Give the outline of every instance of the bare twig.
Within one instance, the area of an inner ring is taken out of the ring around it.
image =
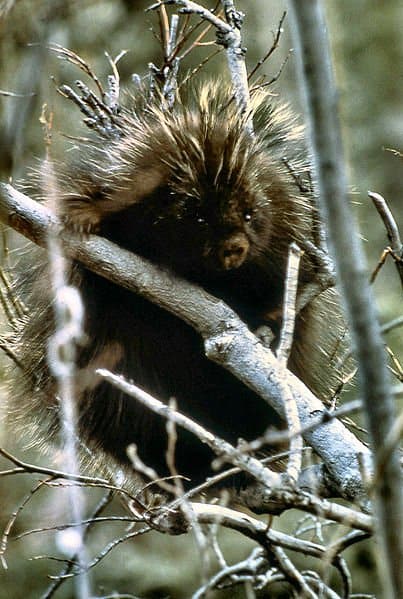
[[[0,547],[0,559],[3,569],[7,569],[8,568],[5,556],[7,549],[9,537],[12,529],[13,528],[18,517],[29,502],[38,491],[45,485],[46,481],[39,481],[30,491],[24,498],[17,508],[13,513],[6,524],[1,538]]]
[[[90,483],[103,485],[110,483],[105,479],[84,476],[49,468],[46,468],[30,464],[22,461],[17,458],[4,449],[0,447],[0,454],[18,467],[20,473],[28,473],[39,474],[52,477],[50,478],[62,478],[62,479],[74,481],[82,483]]]
[[[232,565],[222,564],[219,572],[210,578],[210,580],[193,594],[192,599],[201,599],[208,596],[210,591],[222,588],[228,579],[228,585],[234,585],[249,580],[255,582],[260,577],[262,572],[266,572],[269,567],[267,558],[261,547],[253,548],[252,554],[247,559]]]
[[[212,11],[190,0],[163,0],[150,6],[147,10],[150,11],[158,9],[164,5],[175,5],[180,6],[179,12],[182,14],[194,14],[206,21],[211,23],[218,30],[225,34],[231,33],[231,26],[215,15]]]
[[[128,382],[121,376],[115,375],[104,369],[98,369],[97,373],[120,390],[144,404],[149,409],[158,414],[163,416],[189,431],[199,438],[201,442],[205,443],[218,455],[247,472],[257,480],[269,488],[277,487],[280,483],[280,475],[271,471],[258,460],[248,456],[244,456],[240,451],[224,440],[211,433],[189,418],[171,408],[138,387]]]
[[[73,51],[69,49],[63,47],[57,44],[49,44],[49,49],[57,54],[57,55],[61,60],[65,60],[79,67],[94,83],[98,89],[98,90],[103,100],[105,96],[105,92],[96,74],[88,63]]]
[[[9,91],[1,90],[0,91],[0,96],[6,97],[21,98],[33,97],[36,96],[36,92],[28,93],[18,93]]]
[[[255,66],[252,70],[248,75],[248,81],[250,82],[252,78],[258,70],[270,57],[278,47],[283,30],[283,26],[286,15],[286,11],[284,11],[282,15],[275,35],[274,36],[273,42],[271,46],[263,58],[259,60]]]
[[[174,50],[176,46],[177,42],[177,38],[179,21],[179,16],[177,15],[172,15],[169,30],[169,37],[167,47],[167,55],[170,56]]]
[[[403,246],[397,224],[390,209],[385,200],[380,194],[369,191],[368,195],[372,200],[384,224],[391,247],[392,252],[402,285],[403,287]]]
[[[293,340],[296,314],[296,303],[299,268],[299,264],[303,253],[295,243],[292,243],[289,250],[288,263],[285,286],[285,296],[283,312],[283,322],[281,330],[279,345],[276,353],[280,363],[286,366],[291,350]]]
[[[150,480],[154,484],[164,491],[168,493],[174,494],[176,486],[166,483],[167,478],[162,478],[151,468],[145,464],[140,458],[137,451],[137,446],[134,444],[130,444],[127,448],[127,454],[135,471],[142,475],[145,480]],[[169,477],[170,480],[174,477]],[[142,489],[143,494],[144,489]]]
[[[340,561],[339,553],[334,550],[336,546],[332,546],[333,551],[329,552],[329,549],[321,545],[286,535],[268,528],[266,524],[246,514],[241,514],[225,507],[202,504],[192,502],[192,508],[197,515],[197,519],[201,523],[217,522],[222,525],[233,529],[254,540],[267,550],[269,555],[274,555],[280,568],[286,570],[285,574],[287,579],[291,581],[306,592],[308,597],[313,597],[308,588],[284,553],[283,549],[291,550],[318,558],[322,560],[329,556],[329,563],[337,568],[343,576],[343,565]],[[351,538],[344,544],[340,544],[341,550],[350,544],[358,541],[357,536]],[[337,597],[335,593],[324,596]],[[361,539],[366,537],[361,533]],[[259,562],[263,567],[265,563]],[[259,551],[256,557],[260,557]]]
[[[252,451],[256,451],[268,445],[281,445],[289,441],[295,435],[303,435],[308,431],[304,428],[296,429],[292,434],[290,430],[278,431],[270,431],[262,437],[255,439],[246,445],[246,448]],[[315,428],[335,418],[341,418],[362,411],[363,407],[361,400],[354,400],[341,406],[335,410],[326,409],[318,416],[317,420],[312,422],[309,426],[309,428]]]
[[[194,14],[216,27],[217,43],[223,46],[226,51],[229,69],[234,87],[235,98],[242,112],[248,111],[249,101],[249,92],[246,67],[245,62],[245,50],[242,46],[241,33],[241,29],[243,18],[243,14],[235,9],[232,0],[222,0],[222,4],[226,15],[227,22],[217,16],[210,10],[190,0],[162,0],[149,7],[148,10],[155,10],[164,5],[172,4],[181,7],[178,12],[185,14]],[[252,123],[250,118],[247,123],[248,129],[252,132]]]
[[[403,326],[403,316],[400,316],[388,322],[381,326],[381,331],[384,335],[385,334],[389,332],[398,327]]]
[[[221,52],[221,48],[215,50],[215,51],[211,53],[204,59],[193,69],[186,76],[180,83],[178,86],[178,88],[185,86],[187,82],[199,72],[207,63],[219,53]]]
[[[320,498],[313,494],[299,489],[284,489],[279,488],[269,492],[259,484],[239,492],[245,504],[252,509],[257,509],[271,513],[279,513],[289,508],[294,508],[337,522],[346,526],[357,528],[366,532],[373,532],[373,519],[369,516],[352,509],[337,504],[326,499]],[[299,481],[300,486],[303,487],[302,475]],[[309,469],[305,469],[309,480]]]
[[[290,49],[280,65],[277,71],[271,78],[269,81],[265,81],[266,77],[265,74],[253,84],[250,88],[250,92],[251,94],[256,91],[262,89],[272,86],[274,83],[278,81],[289,59],[293,52],[293,49]]]
[[[317,595],[309,586],[303,576],[294,565],[282,548],[273,545],[271,552],[279,569],[283,573],[284,577],[294,588],[298,595],[302,599],[318,599]]]
[[[112,69],[112,75],[108,76],[108,85],[109,89],[107,93],[105,94],[108,105],[115,114],[118,110],[119,106],[120,86],[120,77],[117,65],[120,59],[126,55],[127,51],[123,50],[113,59],[106,51],[105,54]]]
[[[160,31],[160,40],[164,53],[166,59],[170,55],[169,48],[169,20],[166,8],[163,3],[159,8],[158,14]]]
[[[333,519],[346,525],[355,526],[367,531],[372,530],[371,518],[349,509],[320,499],[306,492],[284,488],[280,488],[282,477],[266,469],[262,469],[262,464],[250,457],[244,458],[241,452],[232,447],[226,442],[211,434],[192,420],[162,403],[132,384],[127,383],[123,378],[112,374],[104,370],[99,370],[98,373],[125,393],[142,402],[150,409],[194,434],[203,442],[208,444],[217,454],[223,454],[245,471],[263,484],[261,491],[264,495],[265,499],[256,505],[264,506],[264,502],[278,506],[297,507],[311,511],[315,514]],[[187,500],[190,494],[185,494],[181,500]],[[179,505],[178,500],[171,505],[171,507]],[[252,507],[252,502],[245,502]],[[249,493],[246,489],[244,497]],[[200,486],[197,491],[201,491]]]
[[[373,192],[368,192],[368,195],[372,200],[384,223],[391,246],[391,247],[396,254],[401,254],[403,250],[403,246],[397,225],[392,213],[385,200],[380,194]]]
[[[75,84],[81,92],[81,96],[76,93],[69,85],[63,85],[58,88],[59,93],[73,101],[78,107],[85,117],[83,120],[87,127],[95,130],[102,136],[106,138],[112,138],[119,137],[121,133],[120,128],[121,124],[115,114],[116,110],[116,105],[113,109],[102,100],[98,99],[92,91],[78,79]],[[123,120],[122,116],[119,120]],[[115,88],[115,93],[118,91]]]
[[[67,576],[71,571],[77,559],[78,555],[73,555],[72,559],[66,562],[65,567],[59,575],[51,584],[43,595],[41,599],[50,599],[61,585],[65,582]],[[101,500],[93,512],[84,531],[84,538],[86,539],[91,529],[93,523],[99,520],[98,517],[102,512],[110,503],[113,497],[113,492],[109,491]],[[85,523],[84,522],[80,522],[81,526]]]
[[[121,544],[148,533],[152,529],[148,526],[146,526],[139,530],[125,534],[121,537],[115,539],[105,546],[103,550],[86,566],[85,571],[87,572],[93,568],[99,563],[114,549]],[[49,576],[50,580],[63,581],[72,578],[82,573],[84,571],[77,568],[74,572],[71,572],[72,567],[66,574],[54,575]],[[46,595],[47,598],[53,596],[53,592],[52,595]],[[73,562],[72,566],[76,566],[75,562]],[[68,563],[67,560],[62,560],[64,561]]]
[[[374,283],[381,269],[384,265],[389,255],[393,256],[393,252],[391,248],[389,247],[388,247],[383,250],[381,255],[376,266],[371,274],[370,279],[370,284]],[[396,264],[397,262],[397,256],[394,256],[395,260]]]

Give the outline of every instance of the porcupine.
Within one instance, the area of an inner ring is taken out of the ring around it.
[[[276,335],[272,345],[276,346],[280,329],[286,265],[290,242],[317,241],[319,221],[312,192],[297,180],[307,171],[301,130],[287,107],[274,105],[266,93],[253,94],[250,114],[242,114],[235,104],[231,89],[205,83],[199,90],[177,100],[169,111],[155,101],[144,106],[140,103],[126,110],[119,135],[114,140],[94,139],[79,149],[73,165],[53,164],[62,215],[75,227],[92,231],[196,283],[229,304],[253,331],[267,323]],[[222,368],[205,358],[201,338],[186,323],[151,303],[72,262],[69,279],[81,292],[85,309],[86,345],[79,350],[77,387],[80,439],[99,460],[130,467],[126,446],[136,442],[141,460],[162,476],[169,474],[166,462],[167,434],[165,421],[93,374],[101,365],[121,374],[165,402],[175,396],[179,409],[212,432],[235,444],[239,438],[250,440],[262,434],[271,425],[280,426],[279,418],[262,399]],[[45,252],[40,253],[30,275],[24,274],[23,289],[31,320],[21,329],[18,357],[26,369],[12,398],[20,412],[32,414],[42,439],[54,438],[59,428],[55,387],[46,362],[46,345],[54,330],[49,277]],[[321,399],[329,397],[340,378],[333,355],[342,321],[334,305],[335,293],[328,289],[298,315],[289,366]],[[212,452],[188,432],[179,429],[175,455],[176,469],[194,484],[202,481],[211,471]],[[317,266],[308,251],[302,259],[299,277],[299,290],[316,278]],[[253,136],[245,123],[251,115],[254,126]]]

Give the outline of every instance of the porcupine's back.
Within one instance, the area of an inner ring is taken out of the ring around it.
[[[179,100],[171,113],[157,107],[137,110],[123,117],[121,138],[106,144],[96,141],[80,150],[77,165],[67,168],[54,164],[61,212],[75,227],[96,231],[123,247],[138,253],[205,287],[233,307],[253,330],[267,321],[278,334],[283,293],[285,265],[290,241],[316,240],[317,219],[310,191],[302,191],[297,179],[306,168],[299,157],[300,130],[294,125],[286,108],[267,106],[267,98],[254,100],[255,137],[248,135],[244,119],[235,107],[230,89],[222,90],[207,85],[185,103]],[[112,454],[121,465],[127,463],[126,445],[136,442],[141,459],[162,474],[166,474],[165,453],[167,442],[164,422],[100,380],[92,373],[101,366],[123,374],[164,401],[174,395],[181,410],[214,432],[235,443],[239,437],[250,439],[262,433],[271,424],[278,425],[278,418],[263,401],[223,369],[205,359],[199,337],[186,324],[143,299],[124,290],[74,264],[70,276],[81,291],[86,309],[87,344],[81,351],[78,364],[77,393],[80,409],[80,437],[93,455]],[[49,279],[43,257],[37,259],[35,281],[24,280],[31,320],[21,333],[18,355],[34,378],[26,375],[15,400],[23,406],[20,412],[32,412],[43,437],[58,429],[58,413],[54,386],[44,357],[47,341],[53,330]],[[327,292],[299,316],[290,366],[322,398],[330,395],[339,374],[330,357],[337,344],[337,328],[343,323],[332,306],[334,292]],[[176,458],[178,470],[200,481],[206,475],[212,454],[190,435],[180,430]],[[309,256],[303,258],[300,278],[301,286],[315,278],[315,264]],[[330,320],[334,324],[320,337]]]

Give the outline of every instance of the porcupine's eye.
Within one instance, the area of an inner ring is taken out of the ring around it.
[[[243,215],[245,223],[250,223],[252,219],[252,212],[248,210],[245,210]]]

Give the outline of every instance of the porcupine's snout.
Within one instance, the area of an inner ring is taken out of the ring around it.
[[[220,245],[217,250],[219,262],[224,270],[229,270],[238,268],[243,264],[247,256],[249,249],[249,241],[244,233],[239,232],[224,240]]]

